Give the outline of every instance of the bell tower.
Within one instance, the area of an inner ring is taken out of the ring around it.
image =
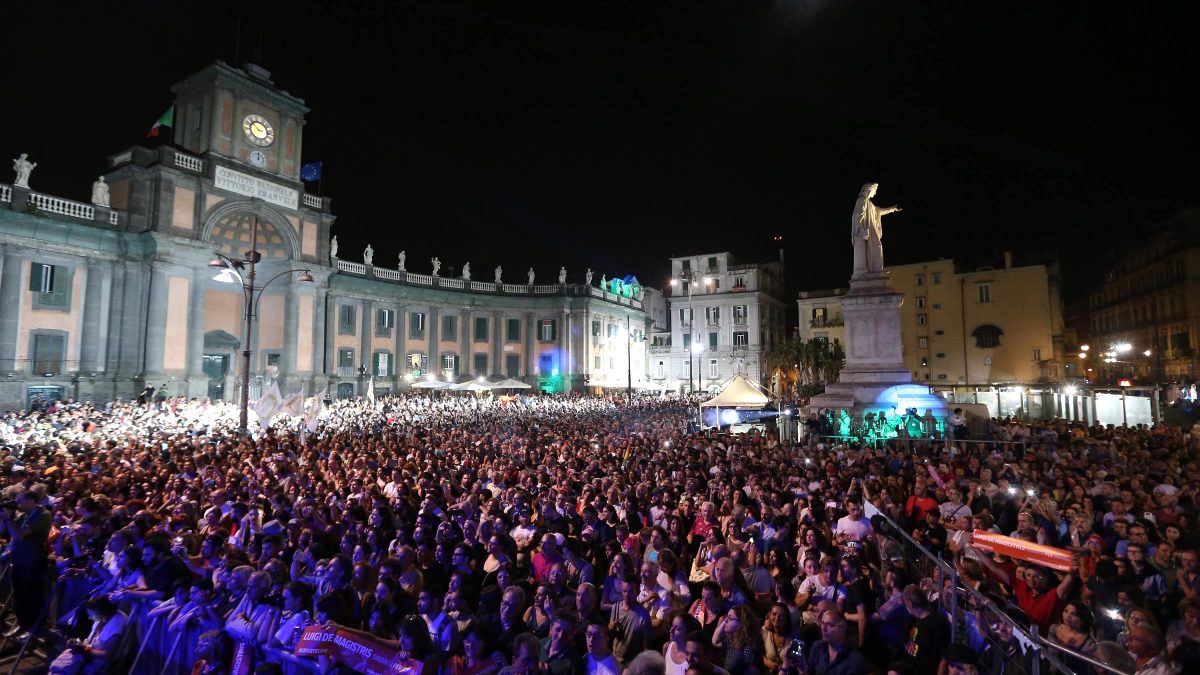
[[[221,156],[292,181],[298,181],[301,162],[302,132],[308,108],[303,100],[275,86],[267,70],[255,64],[246,64],[239,69],[219,61],[174,85],[175,113],[172,144],[202,157],[209,154]]]

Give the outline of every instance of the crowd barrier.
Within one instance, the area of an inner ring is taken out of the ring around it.
[[[929,579],[936,584],[937,608],[949,621],[952,642],[965,644],[981,654],[988,648],[1003,650],[998,623],[1006,624],[1019,646],[1015,654],[1006,660],[1003,672],[1007,675],[1040,675],[1052,673],[1060,675],[1082,675],[1082,671],[1070,667],[1068,663],[1081,663],[1115,675],[1128,675],[1084,654],[1046,640],[1039,635],[1036,624],[1025,629],[990,599],[969,586],[961,583],[956,567],[914,540],[907,531],[868,502],[864,507],[868,518],[878,515],[887,523],[890,536],[901,544],[904,552],[905,570],[909,579]],[[946,589],[954,589],[948,595]]]

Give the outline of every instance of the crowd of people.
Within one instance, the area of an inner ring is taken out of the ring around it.
[[[225,403],[168,399],[95,406],[70,402],[0,419],[4,587],[11,587],[9,646],[29,636],[53,646],[51,672],[224,673],[353,672],[334,650],[298,649],[310,626],[395,655],[385,671],[480,675],[566,674],[817,675],[1031,672],[1037,653],[1078,672],[1200,672],[1200,531],[1197,527],[1200,431],[994,420],[983,438],[860,444],[819,437],[815,413],[795,441],[781,442],[774,430],[737,436],[692,430],[695,404],[677,399],[533,396],[514,399],[438,394],[407,394],[328,404],[315,431],[288,417],[246,439],[236,433],[237,409]],[[1070,570],[1059,572],[972,546],[981,530],[1071,551]],[[942,558],[957,573],[937,575],[915,558],[920,548]]]

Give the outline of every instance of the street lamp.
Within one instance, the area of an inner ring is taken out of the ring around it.
[[[213,278],[223,283],[237,283],[241,285],[244,297],[244,322],[242,342],[242,359],[240,397],[239,433],[244,437],[248,432],[248,406],[250,359],[251,355],[250,344],[253,320],[256,316],[258,303],[267,287],[281,276],[299,273],[299,281],[309,283],[315,281],[308,270],[289,269],[278,273],[256,290],[255,283],[256,277],[255,266],[263,258],[256,248],[257,240],[258,218],[252,216],[250,248],[241,259],[233,258],[217,253],[217,257],[209,262],[207,266],[223,270]],[[240,272],[246,270],[245,276]]]
[[[684,270],[680,275],[671,279],[670,284],[673,288],[681,284],[685,284],[688,295],[688,305],[689,323],[688,327],[691,349],[687,355],[689,370],[689,393],[694,393],[696,388],[693,382],[694,370],[692,366],[692,353],[699,354],[695,337],[695,320],[692,302],[693,288],[703,282],[706,286],[712,282],[712,278],[705,275],[699,275],[690,270]]]
[[[636,340],[631,329],[631,317],[627,316],[627,324],[625,328],[625,335],[627,346],[627,400],[632,400],[632,343]],[[638,337],[636,341],[644,341],[645,337]]]

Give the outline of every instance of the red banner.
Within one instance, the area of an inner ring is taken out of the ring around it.
[[[318,624],[304,628],[294,650],[294,656],[312,658],[324,655],[357,672],[369,675],[391,675],[413,673],[419,673],[422,667],[422,662],[399,658],[395,651],[344,629],[328,630]]]
[[[1030,542],[1024,540],[980,530],[974,530],[972,537],[972,546],[980,550],[997,553],[1012,558],[1026,561],[1060,571],[1067,572],[1071,570],[1073,554],[1067,550]]]

